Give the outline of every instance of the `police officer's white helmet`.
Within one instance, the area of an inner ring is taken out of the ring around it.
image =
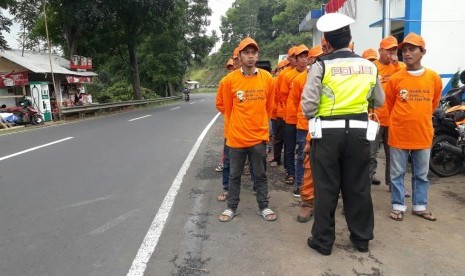
[[[328,13],[319,18],[316,25],[318,30],[322,32],[331,32],[339,29],[349,25],[355,22],[355,20],[348,16],[340,13]]]

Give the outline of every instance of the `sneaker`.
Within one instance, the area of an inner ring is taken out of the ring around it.
[[[315,250],[322,255],[327,256],[331,254],[332,250],[333,249],[328,249],[324,248],[317,244],[315,238],[311,237],[309,239],[308,237],[307,243],[309,247]]]
[[[222,172],[223,170],[223,164],[221,163],[219,164],[218,165],[215,169],[216,172]]]
[[[293,193],[293,197],[298,198],[302,197],[300,195],[300,188],[294,188]]]
[[[276,167],[282,164],[276,161],[272,161],[270,164],[271,167]]]

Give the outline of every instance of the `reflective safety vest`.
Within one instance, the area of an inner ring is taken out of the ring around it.
[[[342,115],[368,113],[368,100],[376,83],[378,74],[376,66],[371,62],[349,51],[340,51],[321,58],[324,67],[323,72],[322,84],[323,88],[316,117],[322,117]]]

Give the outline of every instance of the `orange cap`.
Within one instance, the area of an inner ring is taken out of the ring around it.
[[[317,45],[313,47],[309,50],[309,52],[308,56],[311,58],[316,57],[318,57],[324,54],[323,50],[322,49],[321,45]]]
[[[362,57],[369,60],[373,59],[377,60],[378,59],[377,55],[377,51],[375,49],[371,48],[368,49],[367,49],[362,53]]]
[[[231,66],[235,67],[234,66],[234,62],[233,59],[229,59],[227,62],[226,67],[227,68]]]
[[[296,56],[309,51],[308,47],[303,44],[300,45],[295,47],[294,54]]]
[[[424,48],[425,48],[425,43],[422,37],[419,35],[412,32],[411,32],[404,38],[403,42],[399,44],[399,48],[401,48],[405,45],[403,44],[410,44]]]
[[[239,52],[243,50],[248,46],[250,45],[254,47],[258,50],[259,50],[258,44],[252,38],[248,37],[244,39],[239,43],[238,50]]]
[[[233,54],[232,58],[234,59],[238,58],[239,54],[239,47],[236,47],[233,52]]]
[[[398,43],[397,39],[393,36],[389,35],[382,39],[380,43],[380,48],[388,50],[389,49],[396,47],[398,47]]]
[[[295,51],[297,47],[298,46],[291,46],[293,47],[289,48],[288,53],[289,58],[290,56],[295,55]]]

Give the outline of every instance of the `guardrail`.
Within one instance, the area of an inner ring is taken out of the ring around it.
[[[85,114],[92,111],[95,112],[101,110],[124,107],[140,105],[144,105],[148,104],[159,103],[167,101],[181,99],[183,96],[173,96],[171,97],[167,97],[155,99],[143,100],[138,100],[119,102],[114,103],[92,104],[88,104],[80,106],[66,107],[61,107],[61,116],[65,116],[69,114],[73,114],[77,113],[81,119]]]

